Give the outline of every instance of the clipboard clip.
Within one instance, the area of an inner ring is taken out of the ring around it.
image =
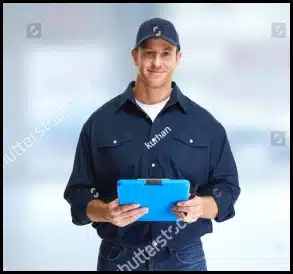
[[[162,179],[146,179],[145,185],[162,185]]]

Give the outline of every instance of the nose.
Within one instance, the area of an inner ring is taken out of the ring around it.
[[[158,68],[161,66],[161,60],[159,55],[158,54],[156,55],[155,56],[153,60],[153,67]]]

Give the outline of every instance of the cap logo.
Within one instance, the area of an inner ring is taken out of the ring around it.
[[[161,34],[161,29],[160,31],[158,26],[154,26],[156,27],[153,27],[153,32],[154,32],[156,36],[160,36]]]

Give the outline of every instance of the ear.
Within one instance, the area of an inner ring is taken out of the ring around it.
[[[134,49],[131,51],[131,52],[135,66],[138,66],[138,51]]]
[[[176,66],[179,67],[180,66],[180,62],[182,58],[182,53],[180,52],[178,52],[176,56]]]

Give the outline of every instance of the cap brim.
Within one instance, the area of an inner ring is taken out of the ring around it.
[[[165,40],[171,44],[175,46],[179,46],[180,45],[171,39],[165,36],[161,35],[158,36],[154,34],[155,35],[150,35],[145,37],[138,42],[135,46],[134,49],[137,49],[139,46],[140,45],[145,41],[148,39],[153,38],[161,38]]]

